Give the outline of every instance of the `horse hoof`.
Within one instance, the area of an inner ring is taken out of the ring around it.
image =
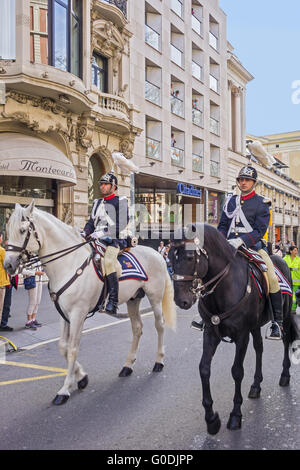
[[[256,387],[252,386],[249,392],[248,397],[248,398],[252,399],[256,399],[260,398],[261,387],[260,389],[260,387]]]
[[[164,364],[160,363],[158,363],[156,362],[153,368],[153,372],[161,372],[163,370],[164,366]]]
[[[279,383],[279,384],[281,387],[285,387],[289,386],[290,382],[290,377],[282,376],[281,377]]]
[[[68,401],[69,397],[68,395],[55,395],[57,396],[53,399],[52,403],[57,406],[65,404]]]
[[[119,377],[127,377],[131,375],[133,371],[133,369],[127,367],[123,367],[123,368],[119,374]]]
[[[77,382],[77,385],[79,390],[83,390],[88,384],[88,375],[85,375],[81,380]]]
[[[215,413],[212,420],[213,421],[207,422],[207,430],[210,435],[215,435],[219,432],[221,425],[221,421],[219,417],[218,413]]]
[[[242,417],[241,415],[239,416],[231,414],[229,420],[227,424],[227,429],[232,430],[237,430],[241,429],[242,425]]]

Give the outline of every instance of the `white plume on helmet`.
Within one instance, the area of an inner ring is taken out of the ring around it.
[[[123,174],[128,175],[131,173],[139,173],[139,169],[132,161],[127,159],[121,152],[113,152],[112,155],[113,160],[115,165],[119,167],[121,170]]]
[[[251,154],[261,163],[267,166],[269,170],[276,162],[275,158],[270,154],[265,149],[260,141],[251,141],[253,142],[248,142],[247,146]]]

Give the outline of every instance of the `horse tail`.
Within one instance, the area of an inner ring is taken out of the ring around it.
[[[174,300],[174,292],[173,285],[170,279],[170,276],[166,267],[165,282],[165,288],[162,301],[162,310],[166,325],[175,331],[176,327],[176,306]]]

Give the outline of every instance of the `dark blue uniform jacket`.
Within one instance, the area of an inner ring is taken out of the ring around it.
[[[111,197],[104,198],[105,210],[106,214],[112,219],[113,225],[106,224],[106,227],[104,228],[105,236],[110,237],[113,241],[108,243],[116,246],[120,246],[123,248],[127,246],[126,239],[120,239],[120,232],[124,230],[127,225],[129,220],[128,207],[128,202],[125,197],[119,198],[119,196],[114,195]],[[94,203],[91,216],[84,228],[85,233],[89,235],[96,230],[95,221],[97,225],[102,224],[101,220],[97,222],[97,212],[102,201],[102,199],[96,199]],[[96,217],[92,217],[95,213]],[[105,226],[105,220],[104,223]]]
[[[258,195],[253,191],[252,193],[241,198],[241,207],[248,222],[253,230],[248,233],[239,233],[238,230],[226,236],[231,225],[232,219],[228,218],[224,211],[223,211],[220,222],[217,229],[228,239],[236,238],[240,237],[244,242],[247,247],[254,248],[257,243],[263,238],[268,228],[270,220],[270,200],[264,198]],[[233,212],[236,207],[236,201],[239,196],[232,196],[229,202],[227,210],[229,213]],[[243,227],[241,220],[237,225],[237,227]]]

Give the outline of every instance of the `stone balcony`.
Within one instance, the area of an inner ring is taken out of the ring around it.
[[[110,21],[114,24],[120,27],[124,27],[127,23],[127,0],[94,0],[93,7],[94,11],[99,12],[105,19]]]
[[[113,131],[124,133],[129,131],[131,123],[131,109],[125,100],[125,99],[118,96],[97,92],[98,102],[94,109],[97,113],[97,117],[100,121],[100,125],[108,130]]]

